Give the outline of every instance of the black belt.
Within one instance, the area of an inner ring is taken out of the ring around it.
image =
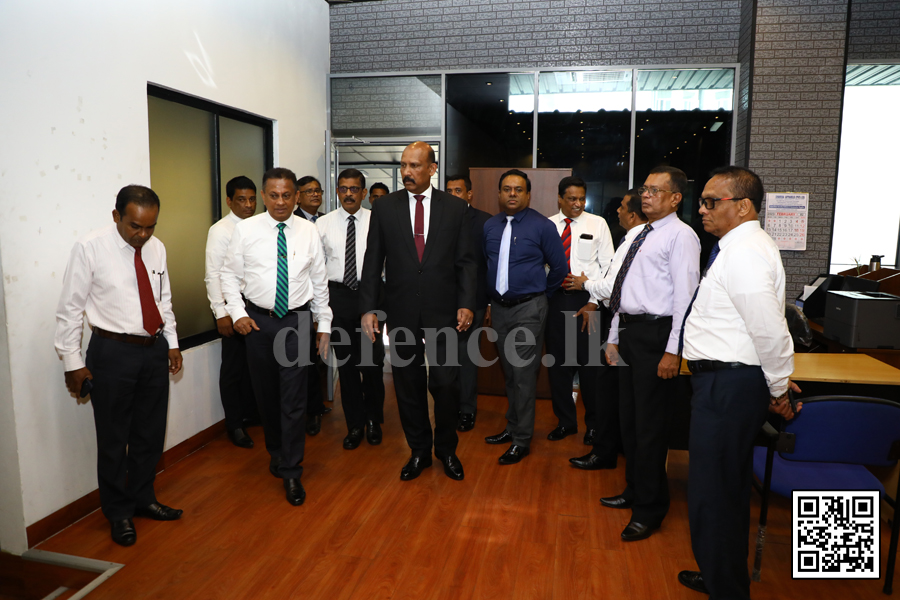
[[[256,305],[249,300],[245,300],[247,309],[257,313],[263,314],[268,316],[271,318],[280,318],[275,314],[274,310],[265,309]],[[309,309],[310,304],[309,302],[299,307],[289,309],[288,312],[295,312],[304,311]]]
[[[545,293],[543,292],[539,292],[530,294],[513,299],[496,298],[492,300],[495,301],[503,307],[509,308],[521,304],[537,297]]]
[[[690,359],[687,363],[689,369],[692,374],[697,373],[707,372],[730,369],[735,369],[754,366],[738,362],[726,362],[710,360],[704,360],[690,361]]]
[[[161,334],[161,330],[156,334],[152,336],[142,336],[112,332],[96,327],[92,328],[93,333],[101,337],[111,339],[117,341],[146,347],[153,346],[158,338]]]
[[[621,323],[638,322],[644,322],[665,319],[671,319],[671,316],[647,314],[639,314],[635,315],[623,313],[619,313],[619,318]]]

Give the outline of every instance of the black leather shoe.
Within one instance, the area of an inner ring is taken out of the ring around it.
[[[574,467],[585,470],[615,469],[617,465],[617,459],[615,456],[610,460],[606,460],[602,459],[597,455],[592,452],[582,457],[570,458],[569,461]]]
[[[306,493],[301,483],[299,478],[283,479],[283,485],[286,492],[286,498],[289,503],[294,506],[298,506],[303,504],[306,497]]]
[[[358,427],[350,430],[343,441],[343,448],[350,450],[358,448],[363,438],[363,429]]]
[[[652,527],[631,520],[622,532],[621,537],[624,542],[637,541],[649,538],[653,531],[659,528],[658,526]]]
[[[461,432],[469,431],[473,429],[475,425],[475,415],[467,413],[460,413],[459,417],[458,422],[457,430]]]
[[[596,429],[588,429],[585,434],[583,440],[584,445],[593,446],[597,432]]]
[[[464,473],[462,465],[456,454],[453,454],[446,457],[438,457],[438,459],[443,465],[445,474],[452,479],[457,480],[462,480],[464,477]]]
[[[577,426],[576,428],[561,426],[561,424],[548,434],[547,439],[551,441],[558,441],[576,433],[577,433]]]
[[[627,499],[620,495],[610,497],[600,498],[601,505],[611,508],[622,509],[627,509],[631,507],[633,503],[633,500]]]
[[[230,440],[235,446],[248,449],[253,448],[254,444],[253,441],[243,428],[238,428],[233,430],[229,430],[227,433]]]
[[[507,431],[505,430],[499,434],[485,437],[485,442],[489,444],[499,445],[512,442],[512,435]]]
[[[136,507],[134,516],[139,517],[147,518],[159,521],[171,521],[180,519],[183,513],[182,509],[176,509],[157,503],[153,503],[145,507]]]
[[[332,407],[324,406],[323,409],[322,415],[330,413],[332,411]]]
[[[280,457],[276,456],[271,456],[270,458],[269,471],[273,476],[280,479],[282,478],[279,472],[280,461]]]
[[[132,546],[136,541],[136,532],[131,518],[121,519],[123,520],[110,521],[112,541],[122,546]]]
[[[530,453],[530,448],[513,444],[499,459],[499,463],[503,465],[508,465],[517,463]]]
[[[314,436],[321,432],[321,415],[308,415],[306,425],[306,434],[310,436]]]
[[[408,481],[417,478],[421,473],[423,469],[432,466],[432,459],[430,455],[422,457],[418,456],[412,456],[407,463],[401,470],[400,478],[404,481]]]
[[[367,441],[370,445],[377,445],[381,444],[383,436],[381,426],[380,424],[370,420],[366,423],[365,434]]]
[[[678,573],[678,581],[683,585],[694,591],[709,595],[709,592],[706,587],[700,572],[696,571],[685,570]]]

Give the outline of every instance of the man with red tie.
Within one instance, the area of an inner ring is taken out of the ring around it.
[[[98,475],[101,509],[110,522],[113,541],[126,547],[136,543],[133,515],[164,521],[179,519],[183,512],[158,503],[153,486],[158,462],[162,454],[166,427],[169,385],[168,373],[176,374],[183,368],[172,308],[165,247],[153,234],[160,208],[159,197],[148,187],[130,184],[119,191],[112,214],[114,223],[89,234],[77,242],[70,255],[57,312],[56,349],[65,366],[65,384],[70,392],[84,397],[90,391],[97,437]],[[85,361],[80,352],[84,316],[93,330]]]

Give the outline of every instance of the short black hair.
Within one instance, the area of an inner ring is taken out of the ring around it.
[[[268,170],[264,173],[262,183],[263,188],[265,188],[267,181],[271,179],[285,179],[292,182],[295,190],[299,187],[295,173],[289,169],[285,168],[277,167]]]
[[[143,207],[160,207],[160,201],[158,195],[148,187],[134,184],[123,187],[118,193],[116,199],[115,208],[120,216],[124,216],[128,204],[133,204]]]
[[[372,184],[370,189],[369,190],[370,193],[377,189],[381,189],[382,190],[387,194],[391,193],[390,192],[389,188],[383,183],[379,182],[375,182],[377,183]]]
[[[342,171],[338,176],[338,180],[345,179],[358,179],[360,182],[362,188],[366,188],[366,182],[364,174],[360,171],[354,168],[349,168]]]
[[[657,174],[667,174],[669,177],[673,187],[673,192],[684,194],[687,189],[688,183],[686,174],[680,169],[670,166],[659,166],[654,168],[650,171],[650,175]]]
[[[559,197],[564,197],[566,190],[570,187],[579,187],[587,191],[586,184],[583,179],[573,176],[568,176],[559,181],[558,187],[558,193]]]
[[[232,198],[237,190],[242,189],[250,189],[256,192],[257,190],[255,183],[249,178],[245,176],[237,176],[228,181],[226,185],[226,194],[227,198]]]
[[[743,198],[750,198],[757,213],[761,211],[762,201],[764,197],[764,188],[760,178],[754,171],[738,166],[732,165],[718,168],[711,172],[710,177],[720,176],[729,178],[733,196]]]
[[[518,176],[522,178],[526,181],[526,191],[530,193],[531,189],[531,182],[526,173],[518,169],[512,169],[507,171],[501,175],[499,180],[498,189],[502,190],[502,184],[505,178],[509,176]]]
[[[636,187],[627,191],[623,200],[624,205],[628,211],[636,214],[641,222],[649,221],[642,209],[642,203],[641,196]]]
[[[448,186],[450,182],[460,180],[464,181],[467,191],[472,191],[472,184],[470,179],[468,175],[460,174],[454,174],[446,178],[446,183]]]
[[[316,177],[309,175],[300,178],[296,183],[296,188],[298,189],[307,185],[313,182],[318,183],[320,187],[322,187],[320,182]]]

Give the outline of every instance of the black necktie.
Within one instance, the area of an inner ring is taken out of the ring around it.
[[[355,217],[351,214],[348,218],[345,251],[345,270],[343,280],[344,284],[351,289],[356,290],[358,286],[356,258],[356,246]]]

